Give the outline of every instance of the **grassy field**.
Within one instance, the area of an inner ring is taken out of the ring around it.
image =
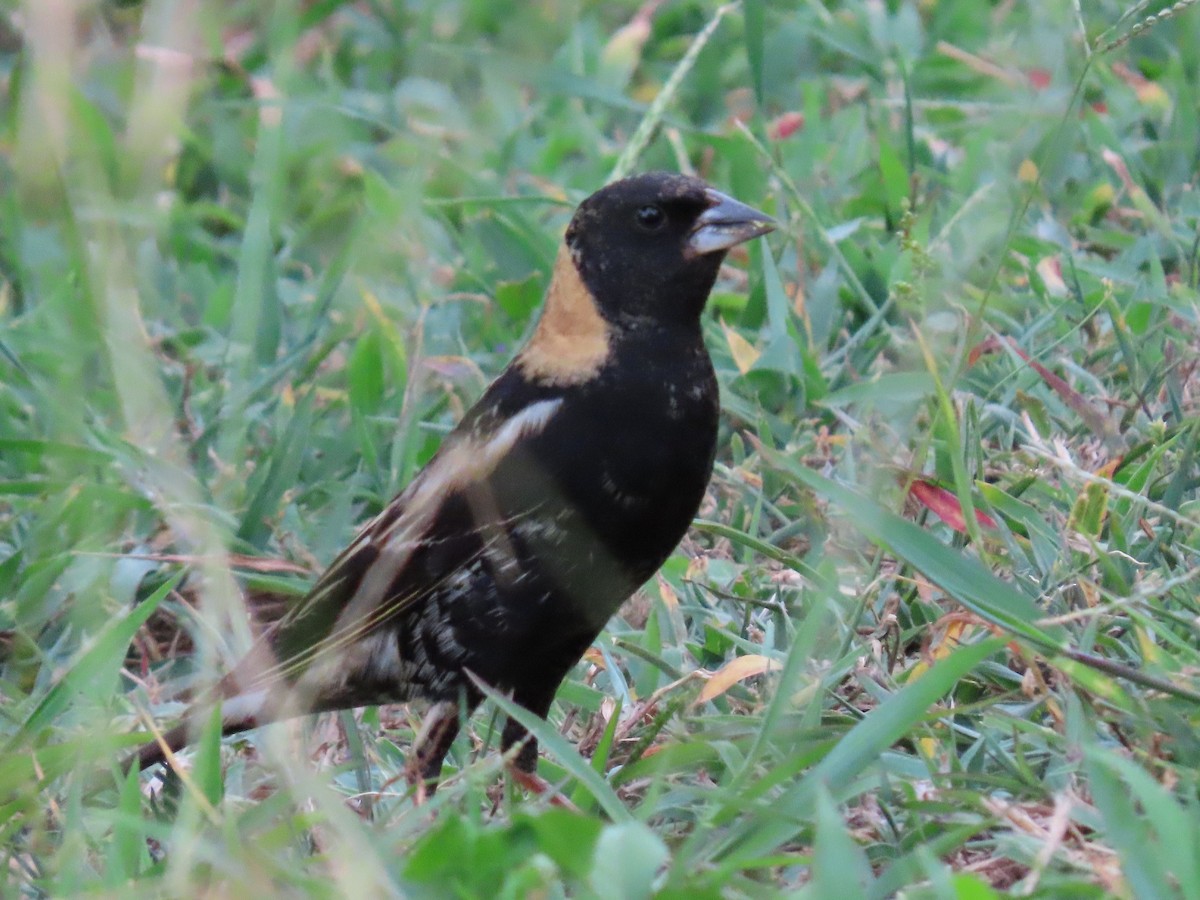
[[[1200,897],[1200,303],[1200,12],[1183,3],[848,0],[844,2],[556,2],[9,0],[0,32],[0,888],[2,896],[760,897]],[[419,711],[385,707],[199,742],[185,783],[157,796],[149,777],[119,779],[112,761],[180,711],[168,688],[222,672],[250,641],[242,598],[298,591],[418,469],[531,328],[571,206],[619,172],[683,169],[780,218],[781,230],[730,258],[705,321],[725,408],[717,469],[699,521],[665,569],[622,611],[564,685],[540,737],[543,773],[580,809],[573,814],[505,788],[496,749],[503,699],[487,703],[457,743],[437,798],[417,807],[400,777]]]

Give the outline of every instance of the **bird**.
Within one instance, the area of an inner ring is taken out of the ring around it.
[[[232,734],[296,715],[421,700],[429,706],[404,766],[407,779],[422,797],[432,795],[462,722],[483,700],[482,683],[544,719],[560,684],[625,600],[652,576],[680,543],[701,504],[712,473],[718,436],[719,394],[715,371],[702,336],[702,313],[728,250],[775,229],[773,218],[687,175],[652,171],[612,182],[585,199],[574,212],[557,255],[540,316],[529,339],[403,491],[361,529],[315,584],[176,725],[129,755],[123,768],[145,768],[174,757],[220,704],[223,733]],[[517,783],[540,792],[537,741],[511,717],[501,732],[501,748]]]

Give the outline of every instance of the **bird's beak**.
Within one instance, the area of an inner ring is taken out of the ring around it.
[[[707,195],[710,205],[699,217],[687,243],[688,248],[693,255],[701,255],[727,250],[736,245],[765,234],[775,229],[776,223],[773,218],[718,191],[707,189]]]

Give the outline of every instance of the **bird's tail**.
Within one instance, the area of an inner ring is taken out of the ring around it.
[[[203,728],[210,714],[211,704],[197,702],[187,711],[181,723],[155,736],[155,740],[148,742],[126,757],[122,764],[122,771],[143,770],[156,764],[166,762],[171,756],[189,744]],[[230,735],[256,728],[281,717],[269,714],[270,707],[267,702],[267,690],[261,689],[232,696],[221,703],[222,735]]]
[[[360,698],[354,689],[354,665],[325,658],[324,665],[311,665],[317,653],[289,648],[289,639],[295,642],[295,632],[306,638],[298,643],[301,648],[323,643],[320,639],[313,641],[294,608],[290,617],[284,616],[264,630],[245,657],[201,699],[191,704],[179,724],[162,733],[123,760],[123,770],[142,769],[169,759],[202,732],[210,721],[214,707],[220,706],[222,735],[229,735],[259,727],[268,723],[311,713],[360,705]],[[355,625],[349,629],[351,637],[361,641]],[[327,640],[327,646],[338,647],[338,641]]]
[[[166,761],[173,754],[181,750],[203,730],[219,697],[222,713],[222,734],[229,735],[252,729],[281,717],[270,713],[266,690],[256,688],[272,681],[262,676],[275,666],[275,637],[281,624],[296,607],[298,594],[291,591],[248,589],[243,594],[256,642],[247,657],[206,694],[207,700],[194,700],[185,713],[181,723],[160,734],[121,761],[122,771],[141,770]],[[160,634],[155,635],[160,646],[171,650],[164,655],[173,655],[180,645],[191,648],[191,639],[182,622],[168,617],[159,627]]]

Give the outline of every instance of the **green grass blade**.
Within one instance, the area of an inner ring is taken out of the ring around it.
[[[81,695],[96,700],[112,696],[127,649],[137,631],[153,613],[159,604],[177,586],[182,574],[171,578],[122,618],[114,620],[99,634],[73,663],[64,675],[51,687],[26,718],[18,731],[6,744],[3,754],[15,753],[52,725],[62,712]]]
[[[837,800],[857,777],[878,760],[881,754],[904,735],[943,696],[960,680],[986,659],[1003,648],[1003,642],[993,637],[976,644],[957,649],[882,703],[841,739],[826,757],[756,816],[744,819],[721,844],[718,857],[745,864],[776,849],[806,824],[812,815],[820,790],[826,790]]]
[[[1032,598],[997,577],[976,559],[941,543],[914,524],[888,511],[872,500],[768,450],[769,458],[803,484],[830,501],[870,540],[881,545],[911,565],[944,590],[954,599],[982,618],[1034,644],[1044,651],[1056,651],[1064,648],[1064,632],[1060,626],[1038,624],[1045,617]]]
[[[610,818],[616,822],[632,821],[632,816],[609,785],[550,724],[475,678],[475,684],[502,712],[522,725],[537,739],[540,747],[553,755],[566,771],[580,783]]]

